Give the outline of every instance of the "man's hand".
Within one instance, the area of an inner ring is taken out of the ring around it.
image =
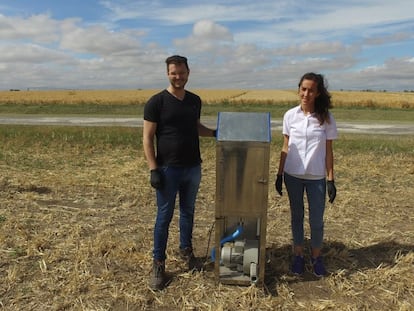
[[[330,204],[331,203],[333,203],[335,199],[336,195],[336,189],[335,185],[334,180],[328,180],[327,183],[327,190]]]
[[[281,197],[282,195],[282,189],[283,175],[279,174],[278,174],[275,181],[275,188],[277,192],[278,192]]]
[[[156,189],[161,189],[163,186],[163,178],[162,171],[158,168],[154,169],[153,168],[150,172],[150,182],[152,187]]]

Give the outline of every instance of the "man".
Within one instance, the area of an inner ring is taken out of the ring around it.
[[[181,257],[189,263],[193,258],[192,236],[195,202],[201,178],[201,159],[199,145],[199,136],[205,136],[216,137],[216,131],[208,128],[200,123],[201,107],[201,101],[200,97],[184,89],[190,72],[187,60],[184,56],[174,55],[166,59],[167,75],[170,83],[168,88],[152,96],[144,107],[143,143],[144,151],[150,171],[150,183],[156,190],[157,212],[154,230],[153,269],[149,285],[155,290],[162,290],[166,284],[165,269],[166,250],[170,223],[173,215],[177,193],[179,197],[180,221],[179,219],[180,234],[179,249]]]

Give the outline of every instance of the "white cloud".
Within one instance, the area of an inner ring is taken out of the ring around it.
[[[49,15],[39,15],[27,17],[8,17],[0,16],[0,37],[2,41],[0,45],[0,73],[3,77],[0,83],[0,89],[19,88],[120,88],[151,87],[154,83],[160,84],[159,80],[163,78],[164,72],[159,60],[167,58],[167,53],[155,44],[141,45],[140,38],[146,33],[136,29],[128,29],[117,31],[113,31],[99,25],[86,26],[78,19],[55,20]],[[143,78],[148,77],[148,82]]]
[[[208,39],[222,41],[220,40],[227,41],[232,41],[232,35],[228,29],[224,27],[209,20],[202,20],[194,24],[193,31],[193,35],[202,39]]]
[[[49,15],[34,15],[27,18],[15,17],[8,17],[0,14],[0,39],[5,40],[24,40],[29,39],[35,42],[44,43],[48,43],[56,41],[59,37],[58,32],[58,28],[59,22],[51,19]]]
[[[77,28],[62,34],[62,38],[60,44],[61,48],[70,50],[81,53],[90,53],[102,55],[132,51],[139,49],[140,45],[136,38],[126,34],[127,33],[112,32],[100,26],[95,26],[87,28]]]
[[[414,34],[406,32],[396,32],[388,35],[378,36],[374,36],[364,39],[362,43],[373,46],[387,44],[387,43],[402,42],[408,40],[414,39]]]
[[[28,43],[30,44],[18,44],[0,45],[0,62],[7,63],[11,62],[16,63],[36,64],[53,62],[58,62],[67,60],[68,58],[64,53],[37,45]]]
[[[221,22],[255,21],[259,20],[264,21],[273,20],[282,14],[286,7],[288,7],[289,1],[261,1],[260,5],[251,1],[191,1],[191,0],[175,2],[169,1],[111,1],[101,1],[101,4],[111,12],[111,20],[116,21],[131,19],[143,19],[156,21],[162,25],[172,25],[193,24],[198,21],[206,19]]]
[[[345,44],[338,41],[331,42],[305,42],[297,45],[289,46],[278,49],[278,54],[283,55],[307,55],[334,54],[341,53],[349,48],[343,45]]]
[[[221,49],[225,48],[225,44],[227,44],[233,40],[232,35],[228,29],[212,21],[207,20],[203,20],[196,23],[193,27],[191,35],[186,38],[180,39],[175,39],[174,42],[178,50],[183,50],[189,53],[215,53],[219,54]]]
[[[298,79],[304,71],[317,71],[325,74],[334,88],[353,89],[379,88],[412,89],[414,84],[413,69],[413,20],[414,2],[410,0],[397,0],[390,2],[384,0],[313,2],[311,6],[305,1],[275,1],[265,0],[258,3],[245,0],[197,1],[108,1],[100,1],[109,14],[93,22],[74,16],[63,18],[54,18],[53,9],[48,13],[20,16],[0,15],[0,74],[4,77],[0,82],[0,89],[33,87],[80,88],[145,88],[164,87],[167,83],[164,60],[168,55],[178,53],[188,56],[192,71],[189,87],[222,88],[291,88],[296,86]],[[398,43],[398,51],[393,49]],[[364,54],[368,49],[370,54]]]

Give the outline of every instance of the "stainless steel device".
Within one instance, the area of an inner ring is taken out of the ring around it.
[[[212,259],[215,263],[215,275],[221,283],[245,285],[252,284],[263,285],[265,260],[268,193],[269,159],[271,135],[270,113],[219,112],[218,118],[216,154],[216,174],[215,245],[211,255]]]

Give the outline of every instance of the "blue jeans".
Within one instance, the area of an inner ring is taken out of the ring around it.
[[[297,178],[285,173],[284,176],[284,180],[290,202],[291,216],[291,226],[294,246],[302,246],[304,243],[304,191],[306,190],[307,197],[309,208],[309,221],[311,232],[311,248],[321,248],[323,243],[324,227],[324,219],[323,221],[325,207],[326,187],[326,179],[310,180]]]
[[[201,179],[201,165],[191,167],[163,167],[164,181],[164,185],[162,189],[156,191],[157,207],[157,213],[154,231],[154,240],[153,259],[162,261],[166,259],[166,252],[170,223],[172,219],[174,211],[177,193],[179,194],[179,200],[180,216],[179,220],[180,240],[180,248],[192,247],[192,234],[193,228],[195,203]]]

